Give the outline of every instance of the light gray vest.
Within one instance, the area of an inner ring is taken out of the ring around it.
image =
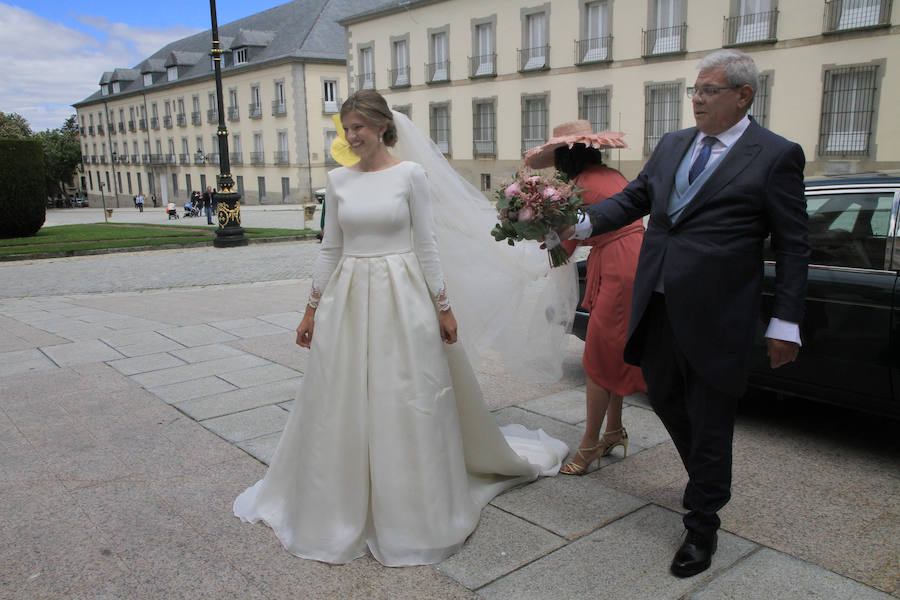
[[[674,224],[686,206],[692,201],[699,190],[715,170],[721,161],[727,154],[731,147],[727,147],[718,157],[710,159],[705,168],[695,179],[693,183],[689,183],[689,172],[691,168],[694,144],[692,143],[682,160],[676,172],[674,185],[669,199],[667,213]],[[661,271],[660,276],[655,287],[655,292],[664,293],[664,287]]]

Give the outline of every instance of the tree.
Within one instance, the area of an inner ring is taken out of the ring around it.
[[[33,139],[8,139],[0,139],[0,238],[27,236],[34,235],[44,223],[46,213],[45,174],[42,148],[38,141]]]
[[[64,186],[72,183],[73,176],[82,160],[81,147],[78,136],[78,128],[75,115],[71,115],[64,123],[62,128],[42,131],[34,135],[35,139],[39,141],[43,149],[47,191],[48,195],[53,196],[64,195],[65,191]]]
[[[32,137],[33,133],[27,120],[21,115],[17,113],[4,113],[0,110],[0,138],[27,138]]]

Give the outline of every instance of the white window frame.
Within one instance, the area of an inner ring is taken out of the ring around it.
[[[537,49],[543,49],[547,46],[546,31],[547,16],[545,12],[538,12],[526,15],[525,19],[526,41],[525,47],[529,54],[528,59],[523,67],[523,70],[541,69],[547,64],[547,57],[543,52],[540,54],[534,54]]]
[[[394,79],[391,85],[398,86],[410,85],[409,74],[409,47],[407,38],[393,41],[394,59],[395,68]]]
[[[167,77],[167,81],[174,81],[178,79],[178,66],[169,66],[166,70]]]
[[[478,59],[478,63],[475,69],[474,76],[489,75],[495,73],[494,58],[494,24],[490,22],[475,25],[476,53]]]
[[[609,3],[605,0],[596,0],[586,4],[584,9],[585,21],[585,39],[587,47],[583,48],[584,53],[581,58],[581,62],[590,62],[608,60],[607,45],[604,38],[609,35],[610,27],[609,18],[610,14]]]

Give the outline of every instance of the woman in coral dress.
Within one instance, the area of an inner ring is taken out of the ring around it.
[[[583,356],[583,365],[586,375],[586,429],[575,456],[560,470],[563,474],[584,475],[592,463],[610,454],[615,447],[621,446],[627,454],[628,434],[622,423],[622,397],[647,389],[640,368],[625,363],[623,356],[628,330],[634,278],[644,230],[643,223],[639,220],[621,229],[584,240],[580,244],[592,247],[587,262],[586,289],[581,305],[590,312]],[[583,190],[582,197],[586,205],[601,202],[620,191],[628,182],[618,171],[603,165],[600,147],[622,147],[621,134],[594,133],[588,121],[581,120],[557,126],[549,143],[530,151],[525,163],[532,168],[543,168],[552,165],[559,171],[566,174]],[[575,239],[562,243],[571,254],[578,243]],[[604,417],[606,425],[601,434]]]

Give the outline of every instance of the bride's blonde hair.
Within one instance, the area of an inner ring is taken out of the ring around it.
[[[391,147],[397,143],[397,130],[392,113],[384,97],[374,90],[359,90],[350,96],[341,106],[340,115],[342,119],[349,113],[353,111],[359,112],[365,120],[379,127],[383,125],[388,126],[382,137],[382,141],[386,146]]]

